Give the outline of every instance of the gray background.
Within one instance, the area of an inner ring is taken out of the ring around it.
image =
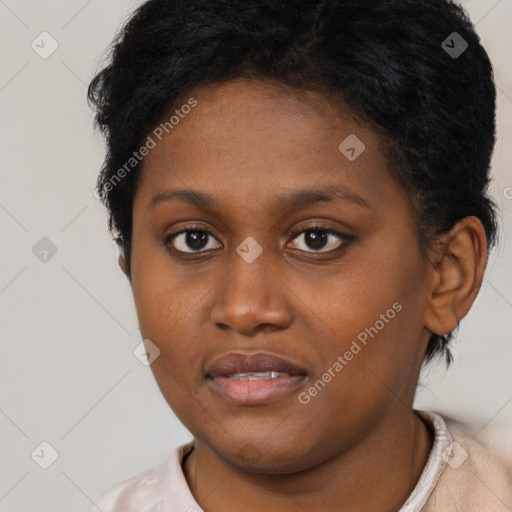
[[[91,501],[110,485],[164,459],[172,448],[190,439],[190,435],[175,417],[161,396],[150,371],[131,353],[141,340],[129,284],[117,265],[117,249],[107,230],[106,213],[92,192],[104,154],[103,141],[92,131],[92,114],[85,103],[86,86],[99,64],[101,55],[117,29],[139,1],[101,0],[0,0],[1,65],[0,70],[1,147],[0,230],[0,329],[2,344],[0,395],[1,462],[0,469],[0,510],[5,512],[86,511],[92,508]],[[454,345],[455,362],[447,373],[441,364],[424,373],[415,406],[445,413],[466,422],[472,434],[512,460],[512,343],[512,279],[511,250],[512,176],[510,171],[512,126],[512,63],[510,59],[512,0],[469,0],[464,3],[495,66],[498,95],[498,139],[493,163],[494,181],[491,189],[502,213],[501,244],[492,254],[483,286],[472,310],[463,322]],[[56,255],[49,252],[44,263],[32,252],[35,245],[46,236],[57,249]],[[34,40],[41,52],[51,50],[51,41],[38,36],[46,30],[59,45],[56,51],[45,60],[30,46]],[[49,469],[42,469],[35,461],[48,461],[51,453],[39,444],[46,440],[59,454]]]

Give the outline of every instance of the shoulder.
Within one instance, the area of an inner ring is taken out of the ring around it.
[[[181,445],[173,449],[171,453],[159,464],[146,469],[129,478],[123,480],[106,490],[95,500],[92,512],[169,512],[175,510],[183,511],[192,510],[200,511],[188,487],[181,465],[183,458],[192,450],[194,445],[193,441]]]
[[[146,510],[155,512],[159,510],[158,505],[159,498],[158,493],[158,475],[159,467],[156,466],[146,469],[129,478],[123,480],[112,486],[103,492],[94,502],[93,512],[132,512]]]
[[[443,510],[471,512],[486,510],[497,512],[509,512],[512,508],[512,467],[482,443],[473,437],[462,424],[452,420],[446,419],[446,426],[452,437],[452,441],[443,452],[443,458],[447,463],[429,500],[424,512],[435,512]]]

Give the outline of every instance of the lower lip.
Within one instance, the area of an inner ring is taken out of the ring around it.
[[[306,377],[305,375],[292,375],[294,376],[278,377],[271,379],[264,379],[260,380],[244,381],[221,376],[217,377],[209,378],[208,381],[212,389],[226,399],[232,402],[236,405],[256,405],[271,401],[288,394],[297,389]]]

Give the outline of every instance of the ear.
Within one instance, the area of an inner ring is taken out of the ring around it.
[[[434,264],[430,278],[430,291],[427,309],[425,315],[424,324],[427,329],[438,335],[445,335],[454,330],[460,321],[468,312],[475,299],[483,280],[483,276],[487,261],[487,245],[484,227],[478,217],[470,216],[459,221],[449,232],[442,235],[434,252]]]
[[[121,253],[118,258],[118,262],[119,266],[125,275],[127,275],[127,266],[125,258],[123,254]]]

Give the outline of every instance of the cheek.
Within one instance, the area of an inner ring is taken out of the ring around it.
[[[422,308],[421,295],[424,291],[421,285],[425,283],[425,271],[414,247],[404,248],[399,242],[381,237],[351,251],[340,264],[317,274],[315,279],[306,280],[298,271],[284,277],[301,300],[296,306],[306,314],[311,311],[319,322],[323,322],[328,330],[339,343],[339,348],[343,347],[359,334],[377,323],[377,329],[383,338],[401,336],[406,339],[411,332],[417,332],[416,312]],[[413,323],[406,321],[407,316]],[[304,308],[301,303],[309,307]]]
[[[325,338],[317,340],[317,347],[310,346],[310,354],[315,350],[322,363],[316,378],[322,378],[322,373],[330,382],[319,395],[318,405],[332,403],[351,409],[356,402],[354,413],[358,414],[357,409],[371,409],[379,400],[394,399],[395,395],[402,395],[410,384],[407,378],[415,366],[420,346],[423,324],[425,271],[413,245],[407,250],[398,243],[385,245],[382,241],[375,250],[366,249],[363,257],[353,264],[347,259],[345,266],[328,279],[322,279],[315,283],[304,283],[301,289],[301,300],[310,307],[305,310],[310,322],[326,333]],[[329,368],[337,377],[329,376]]]
[[[383,417],[399,402],[406,403],[410,388],[414,383],[411,379],[416,362],[418,346],[418,334],[410,325],[411,317],[409,304],[392,300],[396,297],[392,293],[388,295],[368,297],[365,302],[345,301],[343,308],[331,307],[330,312],[333,316],[326,327],[338,336],[320,342],[317,347],[310,346],[308,352],[317,354],[319,364],[300,397],[297,397],[303,412],[300,416],[301,429],[307,432],[323,432],[322,439],[336,438],[341,445],[349,445],[357,441],[358,436],[362,435],[374,426],[374,422]]]
[[[147,282],[134,286],[134,298],[142,337],[151,339],[166,357],[160,359],[159,363],[163,359],[174,368],[185,368],[196,362],[196,366],[201,347],[204,346],[203,334],[204,320],[200,320],[199,315],[206,314],[200,310],[205,304],[204,289],[202,293],[190,286],[184,287],[169,286],[169,281],[161,279],[157,282]]]
[[[154,360],[150,367],[156,381],[165,399],[173,411],[188,424],[193,421],[194,411],[190,410],[191,397],[198,394],[197,384],[202,377],[200,364],[204,343],[204,336],[197,318],[198,310],[201,306],[201,294],[196,292],[190,287],[175,287],[170,279],[155,278],[155,267],[148,266],[144,272],[140,271],[134,282],[133,293],[142,336],[152,341],[160,350],[160,356]],[[195,399],[195,403],[199,404],[200,400]]]
[[[178,266],[170,264],[170,258],[166,251],[166,249],[148,235],[138,235],[134,232],[132,259],[132,290],[142,336],[164,342],[180,330],[181,326],[190,324],[190,317],[194,315],[194,308],[201,295],[190,282],[184,282],[180,276],[180,270]]]

